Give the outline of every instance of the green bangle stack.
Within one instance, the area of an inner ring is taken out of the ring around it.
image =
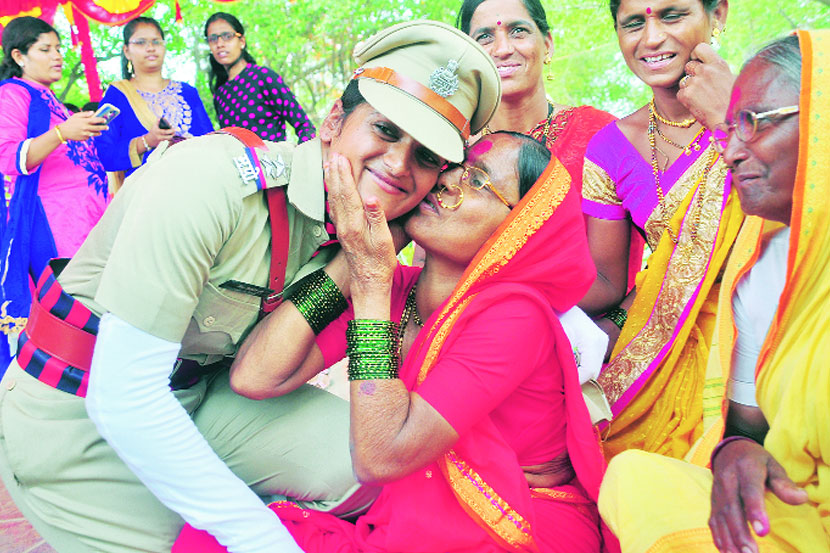
[[[316,336],[329,324],[340,316],[348,307],[348,303],[339,288],[323,269],[319,269],[306,277],[299,283],[289,299],[297,308],[308,323]]]
[[[356,380],[391,379],[398,378],[398,370],[400,357],[399,325],[391,321],[362,319],[349,321],[346,334],[347,340],[347,349],[346,353],[349,359],[348,376],[349,381]]]
[[[608,319],[615,324],[618,328],[622,329],[627,320],[627,311],[620,307],[615,307],[608,311],[604,316],[604,318]]]

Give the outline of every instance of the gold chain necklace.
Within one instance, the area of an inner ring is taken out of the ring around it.
[[[706,128],[702,126],[701,127],[692,139],[688,145],[684,146],[672,140],[661,131],[659,125],[655,125],[655,130],[662,140],[674,147],[683,151],[684,155],[688,156],[691,155],[692,149],[695,151],[700,151],[701,147],[700,143],[700,139]]]
[[[673,233],[670,226],[671,218],[668,211],[664,194],[660,182],[660,174],[657,157],[656,137],[657,123],[656,111],[653,110],[653,100],[649,105],[649,115],[648,136],[651,152],[651,162],[658,202],[662,212],[664,225],[671,240],[674,244],[678,244],[679,237]],[[712,148],[705,164],[703,177],[698,188],[695,217],[690,233],[691,240],[696,240],[703,209],[705,188],[711,167],[715,160],[714,148]]]
[[[692,126],[697,121],[695,117],[690,118],[679,122],[672,121],[661,116],[656,109],[655,100],[653,96],[649,103],[649,107],[654,116],[659,122],[671,127],[680,128],[688,128]]]

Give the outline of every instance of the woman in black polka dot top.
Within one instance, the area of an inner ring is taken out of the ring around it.
[[[303,142],[315,136],[315,128],[281,76],[269,68],[256,65],[254,58],[247,50],[243,26],[235,16],[218,11],[209,17],[205,26],[205,33],[210,49],[210,86],[214,96],[214,105],[220,127],[235,126],[247,128],[266,140],[281,141],[286,139],[286,121],[294,128],[299,142]]]

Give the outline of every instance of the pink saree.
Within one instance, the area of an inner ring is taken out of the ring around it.
[[[461,436],[452,449],[431,464],[385,487],[369,511],[352,523],[282,501],[271,505],[304,551],[314,553],[452,552],[457,553],[539,552],[598,552],[603,539],[595,504],[605,465],[599,444],[582,397],[572,350],[555,313],[572,307],[588,289],[595,275],[586,240],[578,193],[572,189],[566,168],[554,160],[529,192],[477,254],[449,299],[430,317],[404,362],[400,375],[410,390],[415,390],[448,420]],[[577,477],[567,484],[556,488],[530,489],[521,466],[547,461],[566,450]],[[211,536],[186,526],[176,543],[173,553],[225,551]],[[399,272],[395,297],[405,297],[412,280]]]

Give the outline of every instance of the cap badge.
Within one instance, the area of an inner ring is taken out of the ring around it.
[[[459,89],[459,80],[456,74],[459,64],[457,60],[450,59],[445,66],[439,67],[432,72],[429,79],[429,88],[439,95],[445,98],[454,94]]]

